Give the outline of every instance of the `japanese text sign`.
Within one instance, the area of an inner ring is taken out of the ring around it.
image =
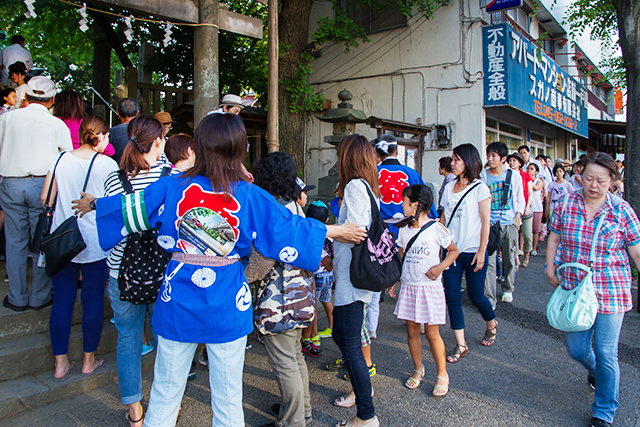
[[[517,8],[522,6],[522,0],[490,0],[486,7],[486,12],[494,12],[508,9]]]
[[[586,88],[566,72],[552,59],[526,38],[517,32],[507,23],[483,27],[484,97],[484,106],[510,106],[575,134],[588,138],[588,94]]]

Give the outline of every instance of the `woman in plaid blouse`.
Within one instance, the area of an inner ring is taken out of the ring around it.
[[[583,189],[564,196],[554,211],[549,227],[550,233],[547,250],[547,276],[552,286],[556,287],[561,283],[555,269],[562,263],[577,262],[588,265],[591,245],[600,216],[606,215],[596,243],[593,283],[599,304],[598,313],[594,324],[588,331],[567,333],[567,346],[570,356],[587,368],[589,385],[595,389],[595,401],[592,405],[593,417],[588,425],[594,427],[607,427],[612,425],[618,405],[619,383],[620,374],[617,355],[618,342],[624,314],[632,308],[631,284],[632,278],[626,248],[636,263],[640,263],[640,223],[632,207],[626,202],[608,193],[614,179],[620,179],[613,159],[606,153],[593,153],[584,160],[585,167],[582,175]],[[572,289],[579,284],[585,273],[576,269],[564,269],[562,273],[562,287]]]

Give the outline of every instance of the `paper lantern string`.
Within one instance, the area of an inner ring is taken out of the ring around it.
[[[86,9],[86,5],[84,2],[82,7],[78,9],[78,13],[82,16],[82,18],[79,22],[80,28],[81,31],[86,32],[89,28],[86,24],[89,22],[87,13]]]
[[[32,4],[35,3],[35,0],[24,0],[24,2],[28,10],[28,11],[23,14],[28,18],[36,18],[37,16],[36,12],[35,11],[35,6]]]
[[[127,28],[128,29],[124,30],[124,34],[127,40],[130,42],[133,40],[133,31],[131,21],[134,18],[131,14],[129,17],[125,17],[124,20]]]
[[[164,43],[164,47],[167,47],[169,44],[171,40],[171,37],[173,24],[172,24],[168,22],[166,24],[163,42]]]

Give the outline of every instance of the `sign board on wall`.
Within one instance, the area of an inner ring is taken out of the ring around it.
[[[507,23],[483,27],[484,102],[484,107],[499,106],[510,106],[563,129],[588,139],[588,94],[586,88],[566,72],[552,59],[526,38],[516,31]]]
[[[495,12],[510,9],[517,8],[522,6],[522,0],[488,0],[486,7],[486,12]]]

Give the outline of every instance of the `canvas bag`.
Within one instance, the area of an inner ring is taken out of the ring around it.
[[[377,292],[383,291],[397,283],[400,279],[402,271],[402,261],[399,256],[397,246],[394,238],[381,218],[380,212],[369,186],[365,183],[370,200],[371,206],[372,223],[367,231],[367,236],[364,241],[352,247],[352,258],[350,266],[350,281],[355,288]]]
[[[159,289],[163,283],[167,264],[170,256],[160,246],[157,241],[159,224],[157,227],[150,230],[130,234],[127,239],[119,269],[118,282],[120,293],[120,300],[129,302],[133,304],[148,304],[156,301]],[[133,188],[124,171],[119,171],[119,178],[124,189],[127,194],[133,193]],[[167,176],[170,172],[170,167],[164,167],[160,177]]]
[[[601,215],[593,237],[589,260],[589,266],[574,262],[562,264],[557,270],[565,268],[579,268],[588,273],[576,288],[567,291],[560,285],[556,288],[547,305],[547,318],[551,326],[556,329],[567,332],[585,331],[592,327],[598,311],[598,303],[592,280],[593,272],[593,265],[595,261],[595,247],[600,229],[606,215]],[[611,197],[611,202],[614,207],[621,203],[621,199],[617,197]],[[564,197],[563,212],[568,201],[568,196]]]

